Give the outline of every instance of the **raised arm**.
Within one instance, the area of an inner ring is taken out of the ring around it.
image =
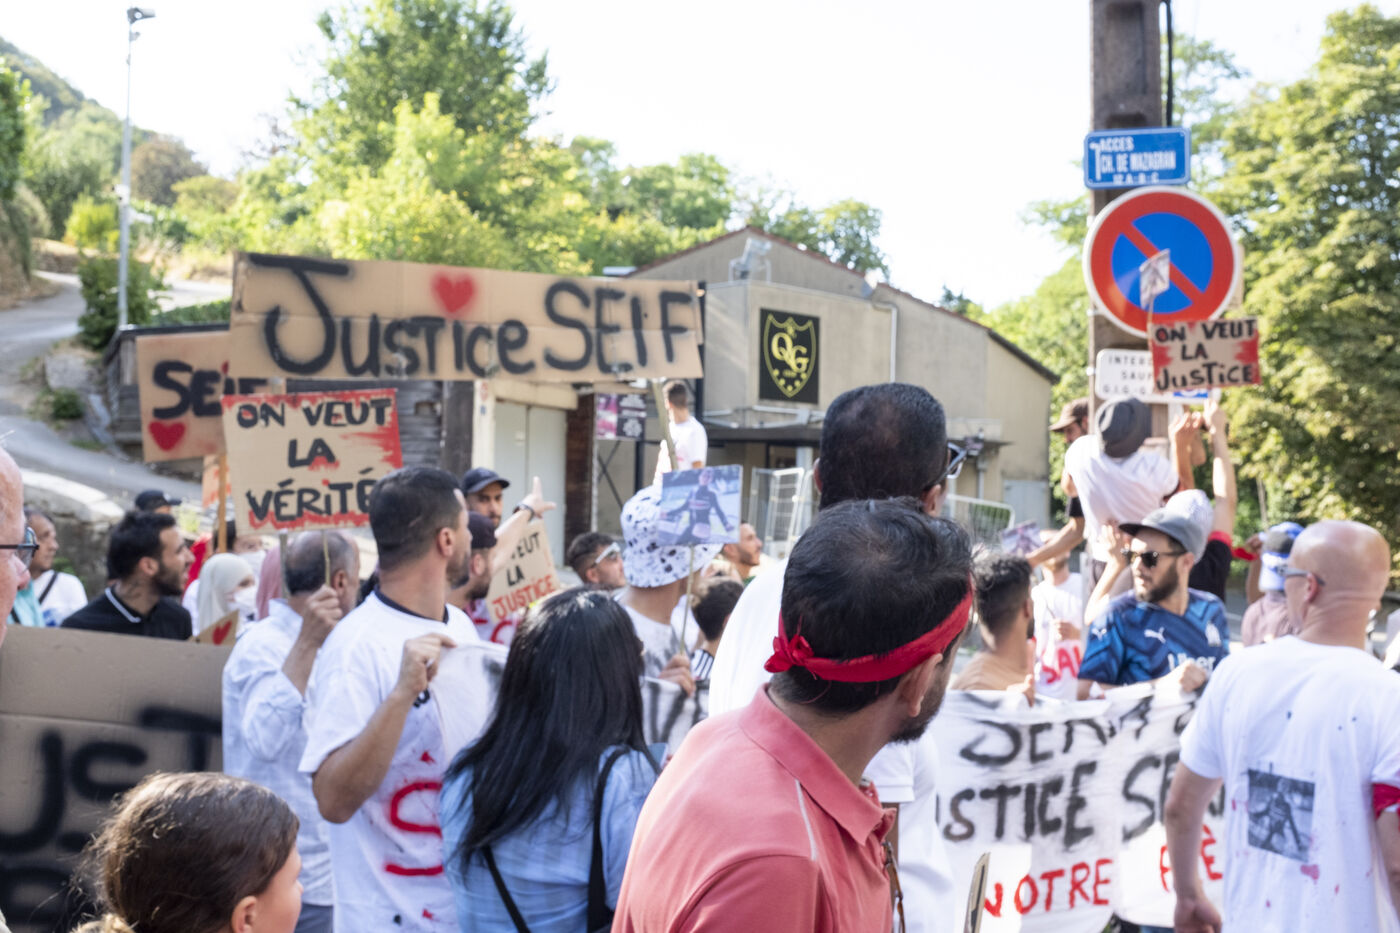
[[[557,507],[556,503],[543,499],[540,477],[533,477],[531,492],[523,498],[512,515],[501,522],[495,533],[497,543],[493,551],[491,572],[492,578],[508,563],[527,526],[536,517],[540,516]]]
[[[375,711],[363,730],[353,739],[330,753],[313,776],[312,788],[321,815],[332,823],[347,822],[381,784],[386,776],[410,709],[435,675],[441,650],[456,645],[451,639],[439,633],[430,633],[405,641],[399,676],[395,686]]]
[[[1228,424],[1226,414],[1213,396],[1205,403],[1204,416],[1210,435],[1214,459],[1212,476],[1214,501],[1214,524],[1212,530],[1233,536],[1237,504],[1236,477],[1228,442]]]

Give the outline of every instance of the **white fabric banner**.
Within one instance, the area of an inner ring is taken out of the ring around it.
[[[495,703],[507,655],[507,647],[486,642],[474,642],[459,645],[443,654],[432,686],[438,698],[445,747],[450,759],[479,736],[489,720]],[[669,756],[674,754],[690,728],[706,717],[708,709],[708,689],[702,689],[693,697],[688,697],[675,684],[645,677],[642,681],[643,731],[647,744],[666,743]]]
[[[1178,754],[1180,736],[1196,702],[1173,688],[1142,684],[1110,691],[1105,699],[1079,702],[1044,701],[1033,708],[1006,694],[952,691],[931,726],[940,755],[938,822],[948,848],[955,890],[968,890],[975,862],[983,852],[991,852],[984,906],[983,931],[1043,931],[1099,933],[1112,913],[1138,924],[1170,926],[1175,903],[1161,817]],[[1199,871],[1211,900],[1221,903],[1224,853],[1214,842],[1223,836],[1223,795],[1211,804],[1205,823]]]

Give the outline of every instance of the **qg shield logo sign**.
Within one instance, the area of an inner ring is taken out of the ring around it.
[[[761,352],[758,399],[819,404],[819,318],[770,309],[760,309],[760,340]]]

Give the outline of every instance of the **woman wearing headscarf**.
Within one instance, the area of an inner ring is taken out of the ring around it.
[[[193,628],[196,635],[221,621],[236,611],[235,624],[254,621],[256,579],[248,564],[237,555],[225,553],[215,555],[205,562],[201,577],[196,612],[193,616]],[[222,643],[226,638],[216,638],[216,643]]]

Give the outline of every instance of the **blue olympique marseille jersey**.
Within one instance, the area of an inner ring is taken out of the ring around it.
[[[1115,685],[1125,685],[1154,679],[1165,675],[1187,660],[1193,660],[1209,673],[1229,653],[1229,629],[1223,605],[1214,595],[1190,589],[1188,606],[1183,617],[1150,603],[1140,602],[1131,591],[1115,598],[1090,626],[1085,654],[1078,675],[1080,679]]]

